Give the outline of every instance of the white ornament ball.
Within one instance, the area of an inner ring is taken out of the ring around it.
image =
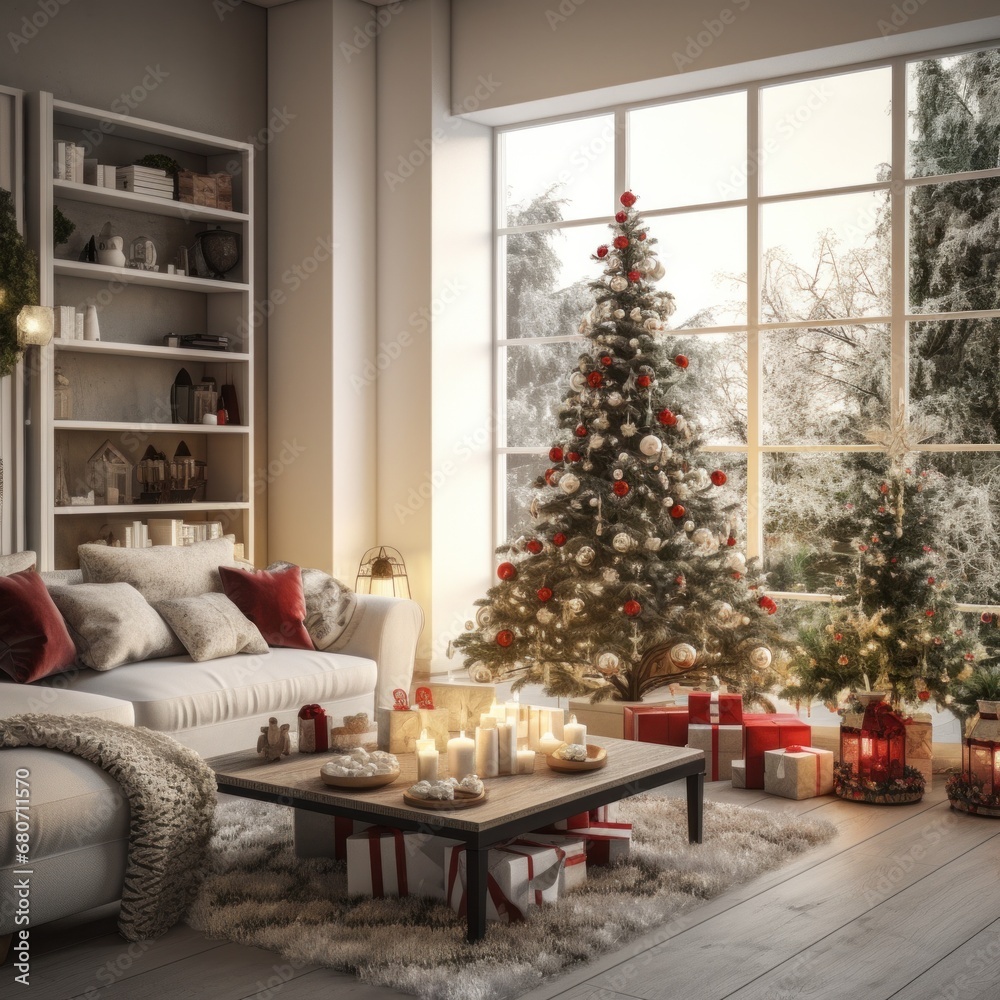
[[[648,273],[649,277],[651,281],[657,281],[663,278],[665,274],[665,269],[662,263],[657,259],[653,268]]]
[[[665,496],[661,504],[666,507],[672,507],[674,504],[674,500],[672,496]]]
[[[640,307],[635,307],[630,311],[629,317],[632,321],[639,322],[642,318],[642,312]]]
[[[609,425],[609,421],[607,415],[603,413],[601,413],[593,420],[592,425],[594,429],[601,430],[606,430]]]
[[[628,286],[628,281],[624,276],[616,275],[610,279],[609,285],[612,291],[618,293],[626,290]]]
[[[596,664],[599,671],[606,674],[614,674],[620,671],[621,665],[620,657],[616,654],[609,651],[599,654]]]
[[[732,617],[733,613],[733,607],[727,602],[722,602],[719,606],[716,612],[716,616],[720,622],[724,623]]]
[[[599,434],[594,434],[590,440],[590,448],[593,450],[598,450],[602,448],[605,442],[605,438]]]
[[[643,437],[639,443],[639,449],[642,454],[646,456],[651,457],[659,454],[663,444],[657,436],[651,434]]]
[[[575,561],[582,567],[588,567],[593,564],[596,557],[595,550],[588,546],[582,546],[575,555]]]
[[[658,537],[650,537],[646,539],[645,544],[646,549],[654,552],[659,551],[662,545],[662,540]]]
[[[691,532],[695,529],[695,525],[693,521],[686,521],[683,527],[685,532]]]
[[[749,659],[752,666],[758,669],[763,669],[768,667],[772,661],[772,655],[770,650],[766,647],[757,647],[750,652]]]
[[[623,478],[624,474],[622,470],[617,468],[613,470],[612,476],[616,480],[620,480]]]
[[[602,572],[602,578],[606,583],[611,584],[618,582],[619,578],[618,571],[612,567],[607,567]]]
[[[570,377],[569,381],[572,389],[575,391],[582,391],[587,386],[586,377],[580,372],[574,372]]]
[[[607,405],[611,407],[617,407],[621,405],[623,401],[622,395],[618,391],[614,391],[609,393],[606,399]]]
[[[718,550],[718,540],[712,531],[704,527],[699,528],[692,532],[691,537],[691,541],[698,553],[702,555],[706,555],[711,554]]]
[[[541,608],[536,614],[536,618],[539,623],[545,625],[550,624],[555,618],[555,613],[546,608]]]
[[[745,567],[746,559],[745,555],[741,552],[733,549],[727,552],[725,562],[728,569],[736,571],[741,571]]]
[[[599,502],[596,497],[591,497],[589,501],[589,507],[597,507]]]
[[[575,492],[579,489],[580,483],[579,479],[571,473],[560,476],[559,485],[565,494],[571,494]]]
[[[632,542],[630,535],[624,532],[619,532],[612,538],[612,547],[618,552],[625,553],[631,550]]]
[[[654,318],[650,317],[644,321],[643,325],[646,330],[653,333],[657,332],[662,328],[662,324]]]
[[[619,308],[614,310],[612,314],[615,319],[624,319],[625,315],[625,311]]]
[[[694,666],[697,659],[697,652],[694,647],[687,643],[678,643],[671,647],[668,653],[670,661],[676,666],[682,669],[687,670]]]
[[[583,612],[585,606],[583,600],[579,598],[572,598],[565,602],[564,606],[571,614],[579,614]]]
[[[632,338],[629,342],[630,347],[636,350],[639,346],[640,341],[636,338]],[[637,354],[638,357],[638,351]]]

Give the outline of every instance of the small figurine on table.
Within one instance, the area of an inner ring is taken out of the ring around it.
[[[278,760],[283,755],[290,755],[289,723],[278,725],[276,717],[269,717],[269,725],[260,727],[260,734],[257,744],[257,752],[264,755],[266,761],[271,762]]]

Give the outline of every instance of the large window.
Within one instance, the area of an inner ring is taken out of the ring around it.
[[[503,415],[498,427],[499,538],[528,530],[531,491],[557,427],[553,408],[565,395],[582,341],[576,329],[593,302],[587,283],[600,273],[589,256],[604,239],[619,191],[633,189],[667,271],[659,286],[674,293],[678,306],[668,334],[692,360],[677,406],[700,424],[710,451],[719,452],[741,504],[746,554],[762,558],[772,590],[820,596],[832,593],[851,556],[844,513],[866,472],[885,459],[866,434],[905,417],[933,420],[934,434],[917,446],[924,462],[947,474],[951,488],[932,532],[951,565],[959,599],[969,604],[1000,605],[1000,305],[1000,50],[993,48],[898,59],[878,64],[501,130],[497,136],[497,372]]]

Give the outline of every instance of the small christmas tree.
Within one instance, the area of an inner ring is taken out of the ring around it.
[[[951,703],[948,686],[955,677],[967,675],[975,658],[941,560],[931,544],[944,477],[931,470],[919,471],[915,465],[904,467],[894,460],[885,476],[872,475],[857,511],[857,568],[852,581],[837,578],[837,587],[843,599],[820,612],[800,631],[800,646],[791,668],[798,679],[782,693],[789,697],[809,700],[816,698],[834,707],[851,691],[863,690],[866,684],[887,691],[893,704],[935,701],[940,708]]]
[[[590,284],[597,301],[579,327],[589,343],[569,381],[571,390],[559,408],[560,431],[549,452],[550,467],[535,482],[537,493],[530,506],[534,530],[499,547],[498,583],[480,600],[475,628],[455,641],[471,668],[485,666],[494,677],[514,678],[514,688],[537,682],[550,694],[640,700],[647,692],[680,677],[702,684],[714,679],[742,692],[748,704],[762,703],[779,677],[771,650],[780,644],[774,619],[775,602],[758,591],[759,574],[738,549],[733,511],[720,492],[728,477],[720,468],[710,472],[699,463],[699,440],[693,423],[671,407],[671,390],[690,364],[687,356],[671,355],[660,333],[675,308],[673,296],[652,286],[664,273],[630,191],[624,193],[609,245],[599,246],[593,259],[603,268],[603,278]]]
[[[16,324],[18,314],[23,306],[38,304],[37,258],[27,247],[18,230],[12,197],[9,191],[0,188],[0,377],[8,375],[20,359],[21,350],[18,344]]]

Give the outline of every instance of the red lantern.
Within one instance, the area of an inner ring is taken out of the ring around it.
[[[968,812],[991,816],[1000,816],[1000,709],[1000,702],[983,700],[978,702],[979,715],[974,719],[970,733],[963,741],[962,773],[948,781],[947,792],[952,807]]]

